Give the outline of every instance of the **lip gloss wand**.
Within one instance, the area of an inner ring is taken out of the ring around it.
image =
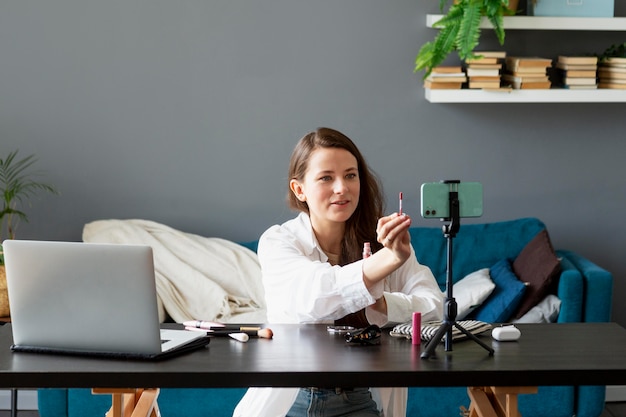
[[[401,191],[399,194],[399,215],[402,215],[402,206],[403,198],[403,194]]]

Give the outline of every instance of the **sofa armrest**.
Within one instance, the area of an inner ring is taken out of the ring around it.
[[[582,321],[587,322],[608,322],[611,317],[613,278],[611,273],[585,258],[571,251],[560,251],[581,273],[583,280],[584,290]]]
[[[559,279],[556,296],[561,300],[561,306],[558,318],[558,323],[564,323],[581,322],[583,311],[584,287],[582,275],[573,263],[565,256],[558,251],[556,255],[560,258],[561,272]]]

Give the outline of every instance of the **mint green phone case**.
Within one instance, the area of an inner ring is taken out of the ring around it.
[[[422,183],[421,190],[421,215],[425,218],[447,218],[450,216],[449,211],[449,197],[450,191],[457,191],[458,195],[460,218],[482,216],[483,210],[483,188],[481,183],[475,182],[445,183],[443,182]]]

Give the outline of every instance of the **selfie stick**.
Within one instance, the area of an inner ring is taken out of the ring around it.
[[[443,221],[449,221],[449,224],[443,226],[442,231],[447,240],[447,260],[446,283],[446,296],[444,304],[444,318],[443,322],[431,340],[429,341],[421,355],[421,358],[427,359],[435,355],[435,350],[445,333],[445,351],[452,351],[452,331],[454,326],[466,336],[480,345],[489,352],[489,356],[493,356],[494,350],[479,339],[456,322],[457,312],[457,303],[453,296],[453,280],[452,276],[453,246],[453,240],[460,227],[460,205],[458,195],[458,188],[459,180],[448,180],[443,183],[450,184],[449,199],[449,218],[440,219]]]

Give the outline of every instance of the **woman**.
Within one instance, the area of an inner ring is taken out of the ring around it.
[[[268,229],[260,239],[258,249],[270,323],[331,323],[358,311],[370,323],[384,327],[410,320],[413,311],[420,311],[425,321],[441,319],[443,296],[430,270],[416,261],[408,230],[411,224],[410,216],[396,213],[383,217],[383,197],[378,180],[368,168],[365,160],[353,142],[340,132],[327,128],[321,128],[304,136],[293,151],[290,164],[288,201],[290,207],[301,212],[296,218]],[[387,417],[394,415],[404,416],[406,389],[371,393],[368,388],[337,388],[328,389],[308,388],[294,389],[250,389],[235,411],[235,416],[286,416],[291,417],[314,416],[380,416],[383,407]],[[363,260],[362,251],[365,242],[370,242],[374,253]],[[322,406],[324,412],[314,412]]]

